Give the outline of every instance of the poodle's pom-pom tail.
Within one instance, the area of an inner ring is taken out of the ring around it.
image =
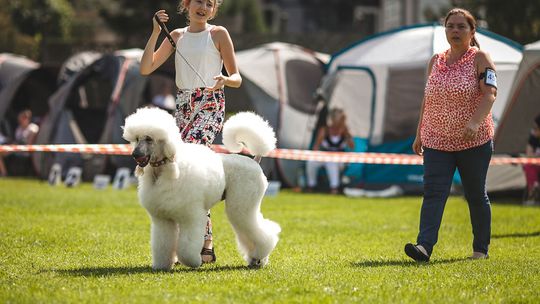
[[[240,153],[244,147],[253,155],[260,156],[265,156],[276,147],[276,138],[273,128],[263,118],[256,114],[251,112],[241,112],[229,118],[225,123],[223,129],[223,142],[225,146],[231,153]]]

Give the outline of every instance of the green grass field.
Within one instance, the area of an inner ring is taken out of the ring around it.
[[[317,194],[300,194],[284,191],[277,196],[266,198],[263,204],[264,216],[280,223],[282,230],[281,239],[266,268],[258,270],[248,270],[237,251],[232,230],[227,222],[221,202],[212,212],[218,263],[194,270],[177,265],[172,272],[155,272],[151,270],[149,219],[144,210],[138,203],[135,188],[120,191],[111,189],[95,190],[88,183],[76,188],[52,187],[41,181],[2,178],[0,182],[0,303],[182,303],[186,302],[231,303],[259,303],[263,302],[296,303],[344,303],[351,302],[374,303],[539,303],[540,296],[540,208],[515,205],[503,200],[493,201],[492,239],[489,260],[471,261],[465,258],[471,254],[471,231],[467,205],[461,197],[452,197],[447,204],[438,243],[429,264],[415,264],[403,254],[403,245],[416,239],[421,197],[406,197],[387,199],[359,199]]]

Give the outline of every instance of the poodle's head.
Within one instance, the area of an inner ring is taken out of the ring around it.
[[[157,108],[141,108],[126,118],[123,128],[123,138],[131,143],[133,150],[132,154],[139,167],[143,168],[149,163],[158,163],[163,160],[173,160],[176,152],[176,145],[181,142],[179,130],[172,115],[165,111]]]

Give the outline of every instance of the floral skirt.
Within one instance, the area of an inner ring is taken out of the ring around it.
[[[223,89],[219,89],[214,91],[210,91],[203,88],[198,88],[189,90],[179,90],[176,99],[176,110],[174,114],[178,126],[180,130],[182,139],[186,142],[206,145],[210,146],[213,142],[216,136],[221,130],[224,122],[225,104],[225,97]]]

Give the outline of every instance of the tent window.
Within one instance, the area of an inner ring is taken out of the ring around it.
[[[299,111],[311,114],[315,114],[316,110],[317,102],[314,97],[314,93],[319,85],[319,82],[322,76],[322,67],[311,62],[300,60],[291,60],[286,63],[285,70],[286,80],[283,82],[287,84],[288,100],[290,106]]]
[[[401,69],[390,70],[387,84],[388,88],[386,101],[384,123],[384,134],[383,141],[403,140],[415,135],[422,101],[423,97],[425,73],[425,68]]]

